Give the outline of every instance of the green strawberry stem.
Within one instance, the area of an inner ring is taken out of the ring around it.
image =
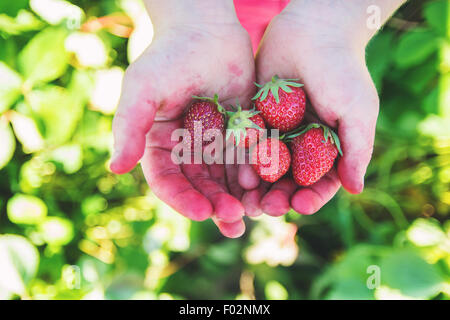
[[[213,98],[209,97],[202,97],[193,95],[192,97],[195,99],[202,100],[204,100],[212,102],[217,106],[217,109],[220,113],[225,114],[226,114],[226,110],[225,109],[219,102],[219,98],[218,94],[215,94]]]
[[[330,138],[331,143],[336,145],[340,155],[343,156],[343,153],[340,145],[340,141],[338,135],[331,129],[325,125],[317,123],[312,123],[307,125],[306,125],[299,128],[291,132],[285,134],[284,141],[290,141],[294,138],[303,134],[313,128],[322,128],[324,132],[324,139],[323,143],[326,143]]]
[[[226,111],[226,115],[228,116],[226,141],[230,138],[231,134],[233,134],[235,139],[236,145],[238,145],[242,135],[245,140],[245,138],[247,133],[246,129],[251,128],[262,130],[262,128],[249,119],[261,111],[256,111],[254,108],[250,110],[243,110],[241,106],[237,100],[236,102],[236,106],[232,106],[235,111]]]
[[[262,85],[255,83],[256,86],[260,89],[256,95],[251,99],[253,100],[260,99],[260,101],[264,101],[267,97],[270,91],[274,97],[276,102],[279,103],[279,96],[278,92],[280,88],[287,93],[291,93],[292,91],[291,87],[301,87],[305,85],[298,83],[299,79],[281,79],[276,75],[272,77],[271,81],[262,86]]]

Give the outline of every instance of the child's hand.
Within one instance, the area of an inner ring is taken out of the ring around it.
[[[342,184],[346,190],[352,193],[360,193],[364,186],[364,176],[372,154],[376,123],[379,107],[378,95],[365,63],[365,47],[369,38],[365,23],[359,26],[364,20],[366,11],[364,6],[359,12],[351,3],[346,6],[341,4],[333,5],[331,1],[293,1],[281,14],[273,19],[265,34],[257,55],[256,63],[257,83],[266,83],[274,74],[283,78],[298,78],[303,85],[311,104],[306,107],[312,113],[305,117],[315,118],[336,129],[340,139],[344,156],[338,160],[337,170],[333,169],[318,182],[309,187],[298,187],[292,178],[286,178],[271,186],[263,184],[257,189],[247,192],[242,201],[250,215],[256,215],[264,212],[273,215],[282,215],[292,208],[301,214],[311,214],[316,212],[333,197]]]
[[[224,105],[235,102],[237,97],[242,102],[249,101],[254,91],[254,61],[249,37],[239,24],[231,4],[231,8],[213,10],[214,16],[209,17],[207,2],[204,6],[192,7],[195,0],[190,0],[183,2],[166,2],[152,1],[148,3],[155,29],[155,37],[150,47],[126,71],[119,108],[114,118],[113,127],[115,150],[111,165],[112,172],[125,173],[132,169],[140,159],[145,176],[152,191],[161,199],[183,215],[194,220],[202,220],[212,217],[223,234],[229,237],[238,237],[246,230],[243,221],[244,209],[239,200],[242,194],[242,190],[237,182],[237,166],[211,165],[175,165],[171,159],[171,149],[177,142],[171,141],[172,130],[182,127],[182,116],[192,99],[192,95],[211,96],[217,93]],[[180,4],[186,4],[189,14],[185,19],[180,17]],[[156,10],[160,10],[166,13],[166,19],[159,14],[153,19]],[[169,10],[171,4],[178,9],[174,11]],[[170,23],[172,17],[176,22]]]

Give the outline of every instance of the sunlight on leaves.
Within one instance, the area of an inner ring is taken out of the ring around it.
[[[267,283],[265,287],[265,295],[268,300],[287,300],[288,298],[288,292],[282,284],[274,280],[272,280]]]
[[[34,12],[35,12],[44,20],[51,24],[56,25],[60,23],[65,20],[69,20],[74,25],[79,26],[84,16],[83,10],[77,6],[66,1],[60,0],[30,0],[30,6]]]
[[[95,82],[91,96],[90,102],[93,110],[97,110],[105,114],[109,115],[114,113],[117,107],[121,93],[122,83],[124,72],[120,67],[113,67],[109,69],[100,70],[96,71],[95,76]]]
[[[24,237],[15,235],[0,235],[0,294],[7,296],[13,294],[17,294],[23,297],[27,297],[27,291],[26,286],[34,277],[37,271],[39,260],[39,254],[35,247]]]
[[[82,67],[86,67],[97,68],[104,67],[108,61],[108,54],[107,49],[104,43],[101,38],[94,34],[88,33],[78,32],[74,32],[68,36],[65,42],[65,46],[68,51],[75,53],[78,62]]]
[[[445,234],[438,223],[434,220],[430,219],[423,219],[421,218],[414,221],[408,229],[406,234],[409,240],[418,246],[430,246],[438,244],[446,238]]]
[[[21,91],[22,80],[19,74],[13,70],[6,64],[0,61],[0,113],[1,113],[8,109],[16,100],[19,96]]]
[[[40,232],[45,242],[51,245],[60,246],[65,245],[71,241],[74,235],[73,224],[67,219],[62,218],[58,217],[47,217],[43,223],[39,225]]]
[[[7,211],[8,217],[13,223],[24,224],[37,224],[43,221],[47,214],[47,207],[43,200],[37,197],[31,195],[19,194],[15,194],[8,202],[7,207]]]
[[[297,258],[299,249],[296,243],[295,238],[297,227],[293,224],[284,222],[284,219],[264,216],[258,219],[259,223],[251,233],[251,244],[247,249],[245,253],[245,257],[248,262],[252,264],[266,263],[270,266],[282,265],[287,266],[292,265]]]
[[[132,33],[129,39],[128,46],[128,60],[130,63],[136,60],[144,51],[151,43],[153,38],[153,26],[149,17],[145,12],[145,9],[142,0],[121,0],[120,3],[123,8],[128,15],[132,18],[134,24],[134,28]]]
[[[393,252],[381,261],[380,266],[382,273],[382,283],[393,289],[398,289],[404,295],[421,299],[428,299],[437,295],[443,289],[443,279],[438,270],[434,265],[429,264],[418,255],[411,251],[403,250],[404,251]]]
[[[32,153],[41,150],[44,146],[44,140],[35,122],[32,118],[17,112],[11,112],[11,123],[13,127],[16,138],[20,141],[23,147],[23,151],[26,153]]]
[[[61,87],[48,85],[39,90],[31,91],[28,97],[29,104],[35,114],[39,116],[43,121],[45,125],[45,136],[46,142],[50,145],[57,145],[66,142],[72,135],[83,112],[83,107],[77,99],[73,99],[70,92],[66,89]]]
[[[10,126],[4,117],[0,117],[0,142],[1,140],[0,147],[0,169],[7,165],[13,156],[15,149],[16,144],[14,136]]]
[[[61,28],[46,28],[28,42],[24,49],[20,53],[18,59],[19,68],[26,80],[28,86],[31,87],[38,82],[49,82],[61,76],[65,71],[67,67],[69,56],[64,46],[64,43],[67,35],[67,31]],[[47,45],[51,42],[51,46]]]

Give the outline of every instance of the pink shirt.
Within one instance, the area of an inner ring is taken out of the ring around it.
[[[240,22],[250,35],[254,52],[256,52],[257,48],[266,28],[273,17],[281,12],[286,6],[290,0],[234,0],[237,16]]]

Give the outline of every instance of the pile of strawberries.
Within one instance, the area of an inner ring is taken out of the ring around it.
[[[292,175],[296,183],[301,186],[308,186],[318,181],[331,169],[338,154],[342,155],[339,139],[335,132],[323,124],[317,123],[303,123],[306,106],[306,95],[297,79],[280,79],[275,75],[271,81],[262,86],[257,84],[259,90],[254,98],[255,108],[251,110],[243,110],[239,104],[231,111],[227,111],[220,105],[217,94],[214,98],[206,98],[196,97],[196,102],[191,105],[184,118],[184,126],[194,138],[194,122],[199,121],[202,125],[202,135],[209,129],[227,130],[226,140],[233,138],[235,144],[249,149],[251,162],[254,169],[263,180],[273,183],[288,173],[289,169],[292,168]],[[263,132],[267,128],[279,130],[280,136],[268,136]],[[209,137],[203,136],[202,141],[203,145],[209,144]]]

